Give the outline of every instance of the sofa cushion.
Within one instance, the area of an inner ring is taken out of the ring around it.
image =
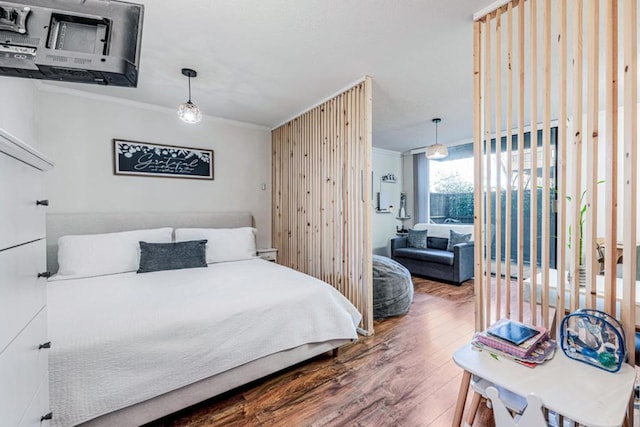
[[[454,265],[454,254],[451,252],[441,250],[433,249],[399,248],[394,251],[394,257],[399,257],[410,258],[425,261],[448,265]]]
[[[410,247],[423,249],[427,248],[427,230],[417,230],[409,229],[407,239],[407,246]]]
[[[450,230],[450,236],[448,245],[446,249],[448,251],[453,252],[453,246],[457,244],[469,242],[471,239],[471,234],[465,234],[459,233],[453,230]]]
[[[449,239],[445,238],[435,237],[427,237],[427,248],[443,250],[447,250]]]

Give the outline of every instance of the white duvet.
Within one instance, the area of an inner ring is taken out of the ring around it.
[[[282,266],[259,259],[211,264],[207,267],[141,274],[129,273],[74,280],[48,282],[49,333],[52,344],[49,362],[52,409],[56,426],[71,426],[134,404],[273,353],[305,344],[337,339],[357,339],[356,331],[361,315],[350,302],[331,286],[321,281]]]

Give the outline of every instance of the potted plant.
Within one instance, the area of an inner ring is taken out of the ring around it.
[[[579,255],[579,281],[580,285],[584,285],[586,281],[586,268],[584,264],[584,225],[586,220],[587,206],[585,199],[587,192],[586,188],[581,194],[580,201],[580,209],[578,237],[579,245],[578,251]],[[567,247],[571,250],[572,238],[572,227],[570,223],[568,230],[568,238]],[[570,203],[572,201],[572,197],[569,195],[565,196]],[[596,183],[599,184],[606,182],[601,180]]]

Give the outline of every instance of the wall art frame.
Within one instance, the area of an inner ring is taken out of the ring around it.
[[[127,175],[153,177],[184,178],[214,180],[214,150],[171,145],[150,143],[120,139],[112,139],[114,175]]]

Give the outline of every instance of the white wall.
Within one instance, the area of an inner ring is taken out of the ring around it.
[[[0,128],[8,132],[29,145],[37,149],[39,148],[37,136],[36,115],[38,97],[37,82],[33,80],[8,77],[0,77]]]
[[[406,214],[412,218],[409,220],[405,221],[405,227],[409,228],[415,223],[414,206],[414,180],[413,155],[409,152],[402,153],[402,190],[407,194],[407,201]]]
[[[40,150],[55,162],[55,169],[47,175],[47,189],[51,212],[177,212],[248,211],[252,213],[258,230],[258,247],[270,247],[271,183],[270,167],[271,155],[271,140],[270,129],[219,119],[205,117],[199,124],[193,125],[182,123],[173,110],[142,105],[101,96],[94,96],[62,91],[43,84],[39,112]],[[201,180],[113,175],[112,138],[145,142],[210,149],[214,150],[214,180]],[[263,183],[267,189],[260,189]]]
[[[401,223],[397,218],[400,200],[400,193],[403,188],[403,177],[402,158],[401,153],[377,148],[373,148],[372,155],[372,162],[373,176],[372,221],[373,239],[372,244],[374,254],[390,256],[390,239],[396,236],[396,226],[400,227]],[[377,203],[377,193],[381,191],[388,193],[391,207],[391,213],[379,213],[376,211]],[[385,182],[381,182],[381,177],[390,173],[395,175],[397,179],[396,183]]]

